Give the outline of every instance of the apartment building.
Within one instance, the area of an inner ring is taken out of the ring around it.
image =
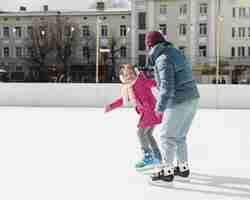
[[[132,38],[133,64],[145,65],[146,61],[146,50],[143,42],[146,32],[152,30],[160,30],[170,42],[171,42],[185,54],[191,61],[194,67],[194,75],[198,81],[202,81],[201,70],[202,65],[213,65],[216,61],[216,40],[215,38],[216,0],[206,1],[208,0],[164,0],[166,1],[158,0],[136,0],[132,2],[132,23],[136,29],[132,31]]]
[[[225,69],[230,78],[228,82],[237,83],[250,83],[250,22],[250,1],[238,0],[221,0],[221,6],[220,13],[221,11],[220,30],[220,50],[221,58],[226,64]]]
[[[150,30],[161,30],[168,40],[170,41],[188,57],[189,57],[193,65],[193,74],[197,81],[201,83],[210,83],[215,79],[216,73],[216,61],[218,54],[220,61],[220,74],[229,83],[238,83],[242,81],[249,81],[250,75],[249,69],[250,47],[250,26],[249,22],[250,16],[250,1],[240,0],[149,0],[135,0],[132,4],[132,22],[136,27],[132,34],[133,63],[143,65],[146,61],[146,50],[143,41],[145,37],[145,33]]]
[[[29,11],[24,7],[20,7],[19,12],[0,12],[0,67],[8,72],[10,80],[15,81],[24,81],[31,71],[37,67],[27,61],[28,50],[25,43],[27,39],[30,35],[32,30],[32,25],[36,20],[45,21],[51,18],[59,17],[58,15],[65,17],[79,26],[78,28],[80,37],[77,49],[70,60],[72,82],[82,82],[87,78],[93,80],[95,79],[96,61],[96,54],[97,50],[96,45],[97,37],[99,40],[99,53],[100,57],[99,64],[101,69],[108,73],[112,69],[111,55],[115,60],[115,74],[118,70],[118,66],[122,63],[131,63],[131,34],[130,30],[131,26],[131,9],[126,9],[110,8],[106,6],[104,2],[100,2],[95,9],[90,9],[82,11],[56,11],[50,10],[45,5],[42,11]],[[56,66],[57,64],[55,60],[51,59],[47,64],[51,66]],[[111,42],[113,44],[114,56],[110,54]],[[97,30],[99,31],[97,36]],[[104,51],[101,49],[107,49]]]

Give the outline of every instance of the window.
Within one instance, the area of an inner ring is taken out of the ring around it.
[[[248,27],[248,36],[250,39],[250,27]]]
[[[122,19],[126,19],[126,17],[125,16],[121,16]]]
[[[181,36],[185,36],[187,32],[187,28],[186,30],[187,25],[185,24],[180,24],[179,29],[179,35]]]
[[[106,25],[102,25],[101,28],[101,36],[106,37],[108,36],[108,26]]]
[[[67,37],[71,37],[72,35],[72,27],[70,25],[66,25],[65,30],[65,34]]]
[[[126,36],[127,34],[127,29],[126,25],[120,25],[120,36]]]
[[[231,50],[231,57],[235,57],[235,47],[232,47]]]
[[[11,75],[11,79],[15,81],[23,81],[24,79],[24,72],[22,71],[14,71],[16,72],[12,72]]]
[[[28,47],[27,50],[27,56],[30,57],[32,56],[33,51],[32,47]]]
[[[167,15],[167,5],[165,4],[161,4],[160,7],[160,15],[165,15],[163,16]]]
[[[89,57],[90,56],[90,52],[89,47],[86,47],[86,46],[82,48],[82,53],[83,57]]]
[[[245,55],[245,47],[238,47],[238,56],[240,57],[244,57]]]
[[[89,28],[89,26],[87,25],[83,26],[82,27],[82,36],[85,37],[90,35]]]
[[[184,4],[180,6],[180,16],[183,16],[187,15],[187,4]]]
[[[29,38],[31,38],[33,34],[33,27],[32,26],[28,26],[27,30],[27,34]]]
[[[10,52],[9,47],[4,47],[4,57],[9,57],[10,56]]]
[[[139,34],[139,49],[140,51],[144,51],[146,49],[145,44],[145,34]]]
[[[236,34],[236,31],[234,26],[232,29],[232,38],[235,38]]]
[[[241,8],[243,7],[239,8],[239,17],[246,17],[246,8]]]
[[[121,47],[120,50],[120,56],[124,58],[128,57],[127,56],[127,48],[125,47]]]
[[[245,35],[245,27],[239,27],[238,30],[239,37],[243,37],[244,39]]]
[[[15,27],[14,31],[15,33],[15,37],[20,38],[22,37],[22,31],[21,27]]]
[[[208,10],[208,4],[207,3],[204,3],[200,4],[200,15],[203,16],[207,16]]]
[[[232,11],[232,17],[234,17],[235,19],[236,15],[236,8],[233,8]]]
[[[202,57],[206,57],[207,55],[207,48],[204,44],[203,46],[199,46],[199,56]]]
[[[146,55],[139,55],[139,64],[138,62],[139,66],[145,66],[146,64]]]
[[[145,30],[146,28],[146,13],[145,12],[142,12],[138,13],[138,28],[141,30]]]
[[[22,48],[20,47],[16,47],[16,57],[22,57]]]
[[[207,25],[205,22],[204,24],[200,24],[200,35],[205,36],[207,35]]]
[[[248,47],[248,56],[250,56],[250,47]]]
[[[18,72],[22,72],[23,71],[23,67],[21,66],[16,66],[16,71]]]
[[[5,37],[9,37],[10,36],[10,32],[9,27],[3,27],[3,36]]]
[[[184,55],[186,55],[186,47],[184,46],[180,46],[179,48],[180,52]]]
[[[165,24],[161,24],[160,23],[159,28],[163,35],[166,35],[167,33],[167,25]]]

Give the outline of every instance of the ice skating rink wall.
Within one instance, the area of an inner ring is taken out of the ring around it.
[[[69,106],[92,107],[102,107],[118,97],[120,93],[120,84],[67,84],[59,83],[61,84],[51,83],[38,84],[22,83],[0,83],[0,106]],[[201,96],[200,107],[203,108],[233,109],[250,109],[250,85],[198,85]]]

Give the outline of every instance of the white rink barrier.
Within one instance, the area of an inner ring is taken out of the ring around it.
[[[120,95],[120,84],[75,84],[59,83],[61,84],[53,83],[0,83],[0,106],[69,106],[92,107],[103,107]],[[201,96],[200,103],[200,108],[210,108],[233,109],[250,109],[250,86],[246,85],[198,85]]]

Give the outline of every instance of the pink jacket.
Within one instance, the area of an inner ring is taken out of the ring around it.
[[[139,122],[137,126],[141,128],[153,127],[154,125],[159,124],[160,124],[162,119],[163,113],[156,113],[154,109],[155,109],[156,100],[151,90],[151,88],[156,86],[156,82],[154,80],[146,78],[143,72],[140,72],[132,87],[134,94],[136,105],[135,109],[140,116],[140,118]],[[112,103],[106,107],[106,112],[108,112],[124,105],[123,98],[124,97],[121,97],[117,99]]]

